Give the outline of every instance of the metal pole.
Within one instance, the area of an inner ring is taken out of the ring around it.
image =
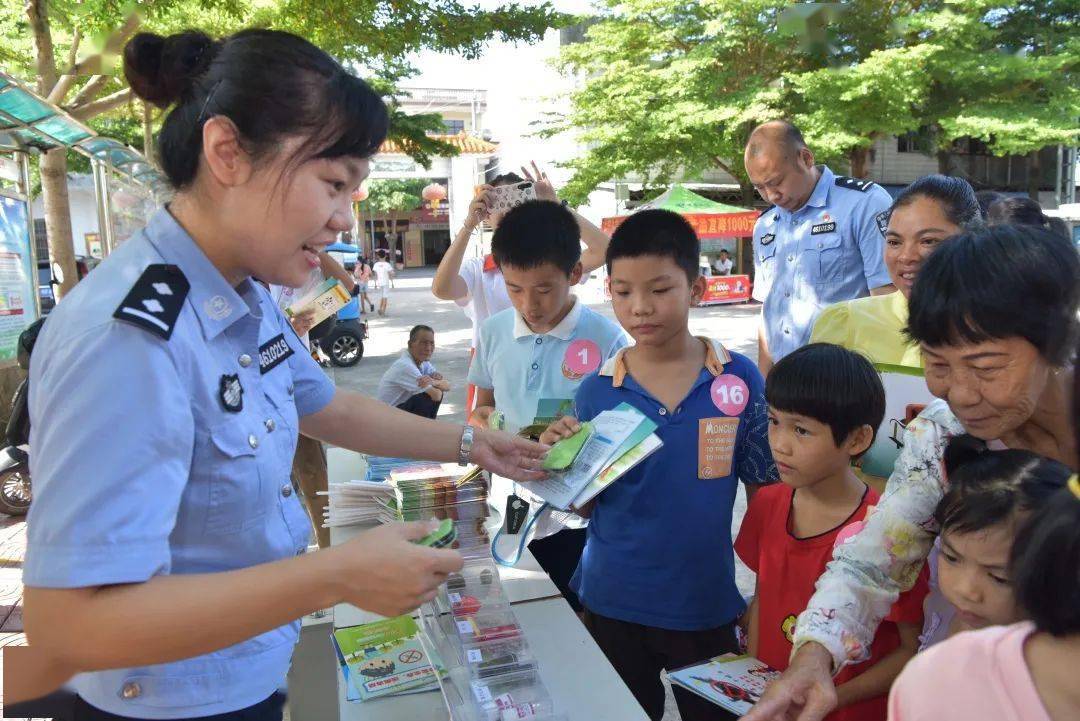
[[[105,239],[106,256],[114,251],[116,242],[111,206],[111,199],[110,168],[105,162],[99,164],[100,169],[103,201],[101,211],[104,217],[104,226],[102,229],[102,234]]]
[[[34,306],[34,319],[40,318],[42,313],[40,295],[38,291],[38,261],[36,249],[36,237],[34,216],[30,194],[30,171],[28,154],[16,151],[16,155],[19,159],[20,173],[21,177],[20,184],[20,193],[25,197],[27,217],[29,248],[31,263],[31,274],[30,281]]]
[[[1057,162],[1056,162],[1055,185],[1055,201],[1058,206],[1063,205],[1063,164],[1064,160],[1063,155],[1063,146],[1058,144],[1056,150]]]
[[[96,207],[98,218],[99,234],[102,246],[103,257],[107,257],[111,250],[111,239],[108,231],[107,190],[104,175],[104,165],[98,159],[91,159],[91,167],[96,201]]]

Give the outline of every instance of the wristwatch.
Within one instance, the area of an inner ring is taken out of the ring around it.
[[[458,465],[462,466],[467,466],[470,461],[473,445],[475,430],[473,426],[466,425],[463,431],[459,447]]]

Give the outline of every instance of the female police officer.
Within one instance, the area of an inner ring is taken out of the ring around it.
[[[279,719],[281,702],[274,692],[283,684],[302,614],[344,601],[387,616],[407,612],[433,596],[437,584],[463,563],[458,553],[409,544],[430,529],[427,523],[383,526],[336,548],[305,555],[310,526],[288,479],[298,431],[337,445],[381,454],[478,463],[498,473],[534,480],[542,447],[505,435],[436,423],[336,389],[319,370],[254,276],[271,284],[301,285],[318,262],[317,253],[352,223],[350,195],[363,179],[388,127],[386,106],[370,88],[308,42],[284,32],[246,31],[217,42],[199,33],[136,36],[124,51],[125,72],[136,95],[162,107],[174,105],[160,133],[160,163],[177,195],[54,310],[41,338],[31,371],[35,493],[25,566],[25,622],[31,647],[45,660],[38,694],[76,674],[77,719],[152,718]]]

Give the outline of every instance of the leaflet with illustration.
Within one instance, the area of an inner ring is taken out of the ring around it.
[[[364,701],[375,698],[433,688],[437,685],[436,672],[442,673],[442,663],[434,658],[434,666],[417,637],[418,628],[412,616],[404,615],[364,625],[338,629],[332,634],[333,643],[349,687],[348,699]]]
[[[296,301],[285,309],[286,315],[291,318],[310,309],[314,310],[313,324],[318,324],[338,311],[351,301],[351,296],[338,279],[330,278],[317,286],[310,292]]]
[[[663,443],[658,436],[650,432],[643,440],[632,447],[620,456],[600,473],[596,478],[589,482],[573,502],[574,507],[581,508],[630,470],[662,447]]]
[[[705,662],[669,672],[669,679],[671,683],[682,687],[739,716],[746,714],[761,697],[768,682],[781,674],[755,657],[728,653],[713,658]]]

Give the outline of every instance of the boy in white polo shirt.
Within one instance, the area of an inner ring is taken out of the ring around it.
[[[570,292],[583,275],[578,226],[572,213],[557,202],[530,201],[509,211],[496,229],[492,243],[493,256],[504,279],[513,308],[495,314],[482,324],[478,351],[467,378],[477,386],[477,407],[472,416],[473,423],[485,426],[495,408],[504,415],[507,430],[515,432],[532,424],[542,401],[572,400],[581,380],[596,370],[628,342],[620,326],[581,304]],[[530,550],[575,610],[581,610],[577,600],[568,583],[577,566],[585,540],[585,521],[576,515],[547,511],[537,520]],[[501,512],[510,491],[526,501],[535,513],[541,501],[523,488],[495,478],[491,496]]]

